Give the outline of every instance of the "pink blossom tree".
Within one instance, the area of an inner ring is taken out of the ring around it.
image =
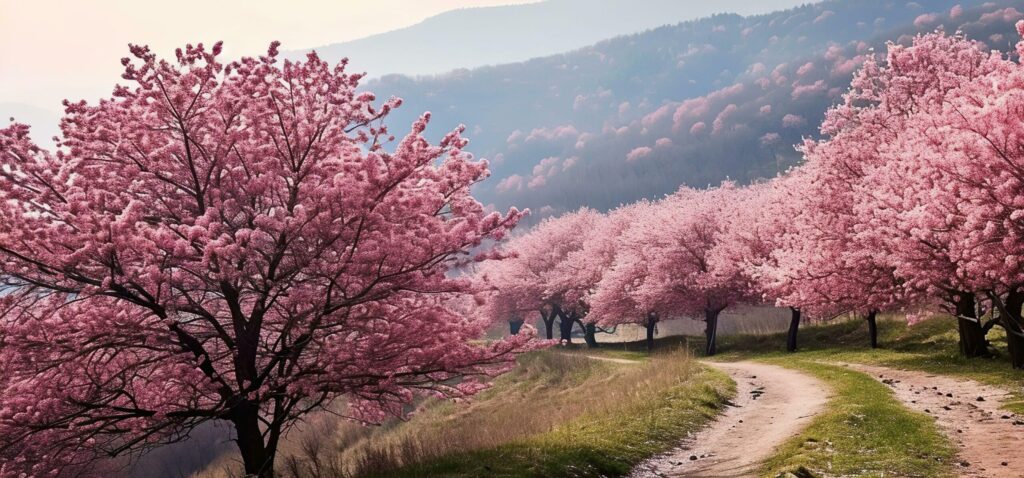
[[[821,129],[825,138],[818,141],[807,140],[802,147],[806,162],[800,169],[804,194],[799,198],[792,226],[780,239],[780,247],[773,253],[775,265],[769,276],[769,287],[776,290],[778,303],[800,308],[814,316],[827,317],[849,312],[859,314],[867,319],[872,348],[877,346],[877,314],[882,311],[899,309],[923,298],[906,286],[906,278],[899,275],[890,255],[885,253],[892,244],[885,241],[880,230],[870,225],[858,205],[871,195],[872,185],[864,179],[872,167],[885,167],[889,160],[883,151],[907,121],[912,107],[902,112],[878,108],[885,66],[871,57],[854,79],[851,90],[844,97],[844,102],[829,111]]]
[[[602,240],[603,244],[592,242],[592,250],[603,249],[602,258],[593,264],[591,270],[599,272],[599,277],[586,299],[590,307],[589,320],[601,327],[615,327],[621,324],[639,324],[646,328],[646,344],[649,351],[653,350],[655,329],[666,309],[662,307],[663,303],[656,298],[642,295],[641,290],[650,278],[650,265],[654,260],[654,251],[651,247],[650,223],[660,219],[659,210],[661,203],[641,201],[626,209],[620,210],[622,214],[613,214],[618,223],[609,223]]]
[[[478,277],[493,291],[490,307],[491,313],[503,317],[539,311],[546,328],[547,339],[552,339],[555,320],[559,320],[560,340],[570,344],[573,326],[585,315],[585,310],[572,290],[573,284],[560,278],[556,272],[572,253],[581,249],[585,240],[602,217],[600,213],[587,208],[560,216],[547,218],[527,232],[511,239],[503,246],[509,258],[493,268],[479,270]]]
[[[751,288],[739,262],[730,255],[731,249],[725,245],[727,221],[739,190],[733,183],[725,183],[720,187],[707,190],[683,189],[635,215],[635,223],[624,233],[614,265],[598,289],[600,314],[612,317],[644,317],[648,328],[648,343],[653,340],[653,326],[660,320],[670,317],[699,317],[706,322],[706,355],[714,355],[717,351],[717,319],[722,310],[750,297]]]
[[[789,280],[778,280],[777,275],[779,268],[777,252],[785,247],[785,240],[798,238],[791,234],[795,217],[799,214],[805,187],[803,170],[798,168],[769,181],[750,185],[737,195],[736,203],[727,218],[728,223],[723,249],[738,262],[750,288],[748,292],[750,301],[787,307],[791,310],[791,318],[787,336],[787,351],[796,352],[798,332],[803,316],[801,303],[786,303],[783,297],[787,296],[793,283]]]
[[[1020,118],[1021,98],[1018,90],[1022,77],[1020,64],[995,53],[987,52],[959,35],[930,34],[916,39],[911,47],[891,47],[886,68],[880,70],[876,82],[885,86],[879,93],[878,109],[906,111],[909,119],[884,149],[888,166],[868,168],[864,182],[873,192],[863,196],[857,209],[888,244],[889,259],[911,287],[937,299],[959,319],[962,351],[969,356],[987,354],[986,331],[997,323],[1007,330],[1014,367],[1024,367],[1024,331],[1020,317],[1024,279],[1018,258],[1022,253],[1019,217],[1021,186]],[[999,312],[996,320],[982,323],[984,300],[991,302],[989,309]]]
[[[587,344],[593,346],[597,345],[596,335],[598,332],[613,333],[618,324],[636,322],[638,317],[632,313],[620,313],[609,315],[607,310],[592,313],[599,285],[614,266],[620,250],[627,245],[622,242],[624,232],[650,207],[650,203],[643,200],[632,204],[622,206],[611,211],[597,220],[585,234],[583,243],[579,249],[572,252],[554,269],[550,287],[562,291],[565,302],[578,305],[582,312],[579,322],[584,331]],[[653,341],[653,324],[649,325],[649,339]],[[644,316],[641,320],[646,326],[649,321],[649,317]]]
[[[521,215],[489,213],[470,195],[470,186],[488,176],[487,165],[464,152],[460,128],[433,145],[422,137],[430,115],[425,115],[396,144],[382,121],[400,102],[393,99],[375,107],[373,94],[356,92],[359,78],[310,54],[304,62],[278,62],[276,42],[265,56],[224,64],[217,58],[222,47],[187,46],[174,61],[160,60],[145,47],[135,46],[123,62],[127,82],[99,104],[66,103],[62,143],[54,154],[32,144],[27,126],[15,124],[0,131],[0,338],[0,476],[84,476],[98,457],[134,453],[187,437],[191,428],[219,419],[232,424],[246,475],[271,477],[280,437],[299,419],[343,396],[349,398],[351,418],[372,422],[400,412],[416,393],[463,398],[483,388],[483,380],[510,368],[517,353],[530,347],[530,334],[484,345],[474,343],[488,323],[459,312],[470,284],[448,271],[486,249],[484,241],[501,239]]]
[[[661,219],[650,222],[654,260],[651,265],[652,280],[648,281],[642,289],[648,300],[657,300],[676,314],[701,318],[705,321],[706,355],[717,354],[717,332],[718,318],[721,311],[738,303],[757,300],[749,276],[745,274],[728,231],[745,190],[728,181],[718,187],[705,190],[684,188],[666,199],[661,210]]]

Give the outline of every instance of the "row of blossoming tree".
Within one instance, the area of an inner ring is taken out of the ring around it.
[[[987,332],[996,325],[1006,330],[1013,366],[1024,367],[1024,266],[1024,69],[1016,58],[1024,51],[1022,42],[1013,56],[989,51],[963,37],[939,32],[917,37],[910,46],[891,45],[884,59],[869,59],[857,74],[843,101],[829,111],[821,128],[823,139],[802,144],[805,163],[774,179],[742,188],[729,182],[705,191],[685,188],[661,200],[632,204],[603,214],[586,209],[548,220],[506,244],[511,260],[480,267],[478,278],[492,288],[491,315],[520,318],[540,310],[551,338],[553,318],[560,317],[562,340],[570,340],[573,322],[583,325],[592,344],[594,331],[624,323],[644,324],[651,347],[657,321],[682,316],[706,321],[707,354],[715,354],[718,314],[738,303],[769,304],[792,308],[793,316],[787,347],[794,351],[801,317],[820,320],[851,312],[867,319],[872,346],[877,346],[877,314],[904,310],[912,320],[938,308],[949,312],[958,320],[961,352],[969,357],[988,354]]]
[[[451,272],[465,263],[488,257],[489,247],[519,221],[521,212],[489,213],[470,195],[470,187],[488,175],[487,165],[462,152],[466,142],[457,130],[433,145],[422,136],[430,115],[424,115],[402,139],[394,140],[383,121],[399,100],[376,103],[372,94],[357,92],[359,78],[310,54],[304,62],[278,62],[276,42],[265,56],[222,63],[219,43],[211,49],[190,45],[172,61],[160,60],[145,47],[131,47],[133,57],[124,59],[126,85],[98,104],[67,103],[58,150],[50,153],[32,142],[27,125],[14,123],[0,132],[0,477],[106,476],[111,457],[130,456],[185,438],[196,427],[215,420],[230,423],[247,476],[273,477],[277,447],[290,427],[309,413],[328,407],[355,420],[375,422],[400,413],[417,393],[456,398],[476,394],[488,378],[511,367],[517,354],[534,346],[529,334],[491,343],[477,343],[489,323],[466,312],[472,303],[472,282]],[[342,396],[348,408],[331,407]]]

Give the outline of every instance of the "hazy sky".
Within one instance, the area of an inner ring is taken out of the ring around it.
[[[282,49],[294,49],[350,40],[406,26],[447,10],[463,7],[529,3],[535,0],[299,0],[280,1],[252,0],[227,2],[218,0],[0,0],[0,102],[23,103],[58,111],[63,98],[93,100],[110,92],[122,69],[118,59],[127,55],[127,43],[149,44],[160,55],[172,55],[173,49],[186,43],[225,41],[225,58],[262,53],[274,38],[283,42]]]

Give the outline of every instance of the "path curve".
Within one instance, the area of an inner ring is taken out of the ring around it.
[[[961,477],[1012,478],[1024,477],[1024,417],[999,409],[1000,403],[1010,397],[1007,391],[970,380],[921,372],[855,364],[842,364],[851,368],[868,374],[892,388],[897,398],[908,408],[928,414],[959,449],[957,460],[957,475]]]
[[[773,365],[752,362],[706,363],[729,374],[737,384],[737,395],[734,403],[706,428],[689,437],[676,449],[643,462],[635,468],[630,476],[634,478],[663,477],[711,477],[722,478],[755,477],[762,462],[773,454],[777,447],[803,430],[814,416],[824,410],[830,391],[823,382],[800,372]]]

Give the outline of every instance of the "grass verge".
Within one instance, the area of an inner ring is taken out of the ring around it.
[[[723,403],[735,393],[734,385],[726,375],[697,364],[685,350],[661,354],[638,363],[623,364],[592,360],[555,351],[542,352],[526,359],[527,363],[505,378],[466,410],[427,411],[431,416],[406,424],[398,435],[378,437],[365,445],[363,453],[386,465],[402,465],[393,469],[363,468],[363,476],[411,477],[425,476],[492,477],[530,477],[553,476],[589,477],[626,475],[639,461],[675,446],[683,436],[698,429],[717,414]],[[473,443],[462,443],[456,448],[403,454],[403,450],[421,447],[434,449],[462,432],[487,435],[506,422],[490,412],[509,407],[518,410],[519,421],[534,424],[524,428],[522,424],[517,437],[500,431],[506,442],[475,447]],[[579,367],[592,370],[578,375],[572,370],[573,384],[559,383],[555,390],[546,387],[548,372],[529,377],[530,361],[566,360],[587,361]],[[382,455],[397,455],[390,458],[381,460]]]
[[[863,321],[856,320],[802,328],[800,332],[799,350],[794,355],[784,352],[785,336],[781,334],[758,336],[736,336],[724,338],[721,349],[726,350],[724,357],[756,356],[760,357],[868,364],[965,378],[1002,388],[1010,392],[1014,398],[1001,404],[1004,409],[1024,414],[1024,371],[1013,369],[1005,355],[999,352],[1006,350],[1005,335],[1001,329],[995,328],[989,334],[993,356],[985,358],[966,358],[960,355],[955,321],[950,318],[934,318],[909,327],[903,320],[884,320],[879,323],[879,349],[869,349],[866,325]]]
[[[953,476],[952,469],[954,450],[938,429],[931,418],[904,408],[888,388],[867,375],[838,366],[818,363],[802,359],[776,358],[762,361],[801,371],[820,379],[832,388],[833,394],[825,411],[813,420],[803,432],[786,443],[764,465],[763,476],[793,476],[802,477],[841,476],[931,478]]]

